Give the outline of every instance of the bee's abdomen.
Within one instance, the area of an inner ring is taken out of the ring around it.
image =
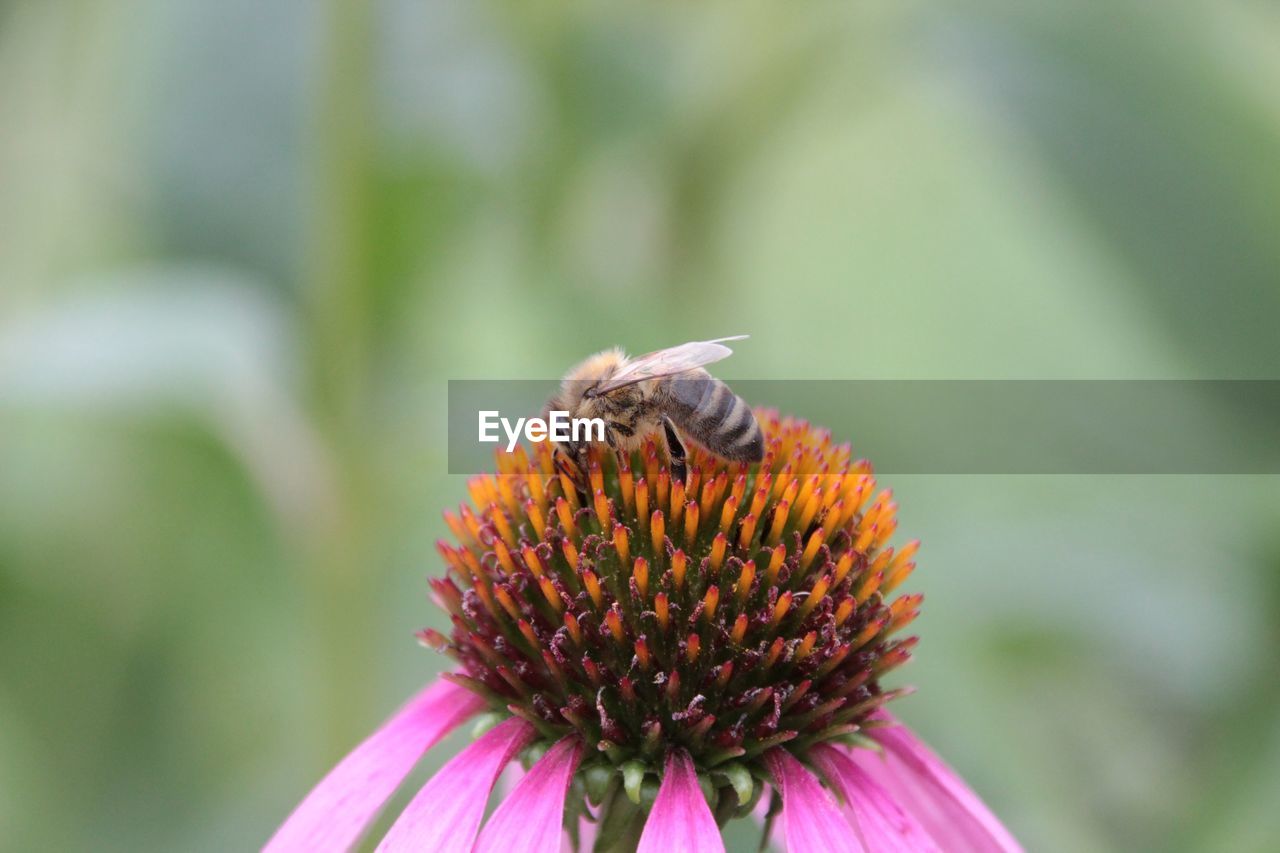
[[[749,405],[723,382],[712,377],[703,370],[688,376],[670,380],[668,407],[672,419],[682,431],[712,452],[729,460],[752,462],[759,461],[763,456],[764,445],[763,434]]]

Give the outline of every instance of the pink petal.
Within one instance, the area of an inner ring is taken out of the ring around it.
[[[419,693],[329,772],[296,808],[263,849],[270,853],[347,849],[356,842],[379,810],[426,751],[457,726],[485,705],[474,693],[441,679]]]
[[[584,815],[578,818],[578,845],[574,845],[568,832],[564,830],[561,835],[560,853],[582,853],[593,849],[596,836],[597,824]],[[527,773],[517,761],[509,765],[500,778],[497,788],[500,798],[504,799],[512,792]]]
[[[800,762],[783,749],[774,748],[765,753],[766,764],[775,781],[783,799],[783,810],[781,814],[782,832],[787,850],[796,853],[812,851],[849,851],[853,853],[862,853],[863,848],[850,824],[846,821],[831,796],[812,773],[803,767]]]
[[[847,755],[834,747],[823,744],[812,749],[809,756],[827,778],[839,787],[847,803],[846,812],[852,825],[858,830],[864,844],[870,850],[886,853],[918,853],[940,850],[931,837],[910,814],[904,811],[892,797]]]
[[[434,853],[463,853],[472,847],[492,789],[507,763],[535,737],[535,731],[530,724],[516,717],[498,725],[454,757],[431,778],[405,809],[378,846],[377,851],[430,851]]]
[[[868,730],[868,734],[884,746],[885,756],[881,758],[868,750],[853,750],[854,759],[859,766],[878,781],[927,829],[939,846],[951,850],[979,853],[1020,853],[1022,847],[962,779],[907,728],[886,714],[882,714],[892,725]]]
[[[584,816],[579,819],[578,834],[578,844],[575,850],[568,833],[565,833],[560,853],[578,853],[578,851],[589,851],[593,850],[599,825],[595,821],[589,820]]]
[[[501,803],[484,828],[474,850],[489,853],[556,853],[560,850],[566,795],[582,754],[583,746],[578,738],[570,736],[560,740],[519,781],[512,792]]]
[[[685,750],[677,748],[668,754],[662,782],[656,799],[644,827],[636,853],[723,853],[724,847],[719,830],[700,788],[692,759]]]

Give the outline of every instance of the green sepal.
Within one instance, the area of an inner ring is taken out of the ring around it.
[[[733,816],[736,818],[742,818],[750,815],[754,812],[762,797],[766,787],[762,784],[754,784],[751,797],[744,803],[739,805]]]
[[[647,813],[651,810],[657,798],[660,789],[660,785],[657,779],[646,776],[641,785],[640,792],[640,805],[643,811]]]
[[[602,763],[594,763],[583,769],[579,774],[584,782],[587,797],[593,806],[599,806],[604,800],[611,782],[617,775],[616,768]]]
[[[728,783],[732,786],[737,796],[739,806],[752,798],[755,787],[750,771],[742,765],[737,763],[727,763],[716,768],[712,776],[723,776]]]
[[[477,717],[471,729],[471,735],[473,739],[477,739],[501,723],[510,718],[510,715],[498,712],[486,712]]]
[[[641,788],[648,767],[642,762],[635,759],[622,764],[620,769],[623,777],[623,783],[627,796],[633,804],[639,805],[641,801]]]
[[[534,743],[524,750],[522,757],[522,762],[527,769],[529,768],[544,756],[551,746],[547,741],[541,740]]]
[[[718,799],[716,787],[709,776],[699,772],[697,779],[702,793],[709,806],[714,807]]]
[[[733,747],[729,748],[713,751],[702,760],[703,765],[713,768],[724,762],[741,756],[745,754],[745,750],[741,747]]]
[[[854,732],[842,736],[840,740],[844,743],[852,747],[869,749],[882,756],[884,755],[883,745],[875,739],[860,732]]]

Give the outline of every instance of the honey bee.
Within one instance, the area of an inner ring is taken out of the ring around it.
[[[559,392],[547,402],[547,411],[568,411],[571,418],[599,418],[605,423],[604,440],[621,457],[642,445],[647,436],[658,432],[666,447],[673,477],[683,482],[687,473],[686,450],[681,437],[692,440],[709,452],[729,461],[758,462],[764,455],[764,438],[751,407],[722,381],[711,376],[702,366],[724,359],[733,352],[723,342],[745,339],[744,335],[707,341],[695,341],[631,358],[618,348],[598,352],[570,370],[562,381]],[[555,450],[573,461],[579,472],[585,472],[589,441],[558,442]]]

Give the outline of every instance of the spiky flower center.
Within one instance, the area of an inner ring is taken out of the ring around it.
[[[683,746],[733,807],[747,806],[741,770],[763,779],[761,754],[778,745],[801,757],[817,742],[854,735],[876,709],[901,691],[882,691],[880,677],[908,659],[917,638],[890,638],[917,615],[921,595],[885,598],[912,570],[916,541],[896,552],[886,545],[897,525],[892,494],[877,490],[871,467],[824,431],[771,411],[758,411],[768,448],[760,465],[731,464],[691,447],[687,482],[673,481],[653,442],[619,463],[610,452],[592,454],[587,494],[556,468],[547,444],[498,456],[498,474],[475,477],[468,484],[473,503],[445,516],[457,542],[437,544],[448,566],[447,577],[431,581],[437,600],[452,616],[451,635],[425,630],[423,640],[452,654],[462,666],[456,680],[487,698],[497,712],[521,716],[537,727],[546,743],[573,731],[597,751],[579,776],[606,780],[615,768],[630,779],[659,773],[668,746]]]

